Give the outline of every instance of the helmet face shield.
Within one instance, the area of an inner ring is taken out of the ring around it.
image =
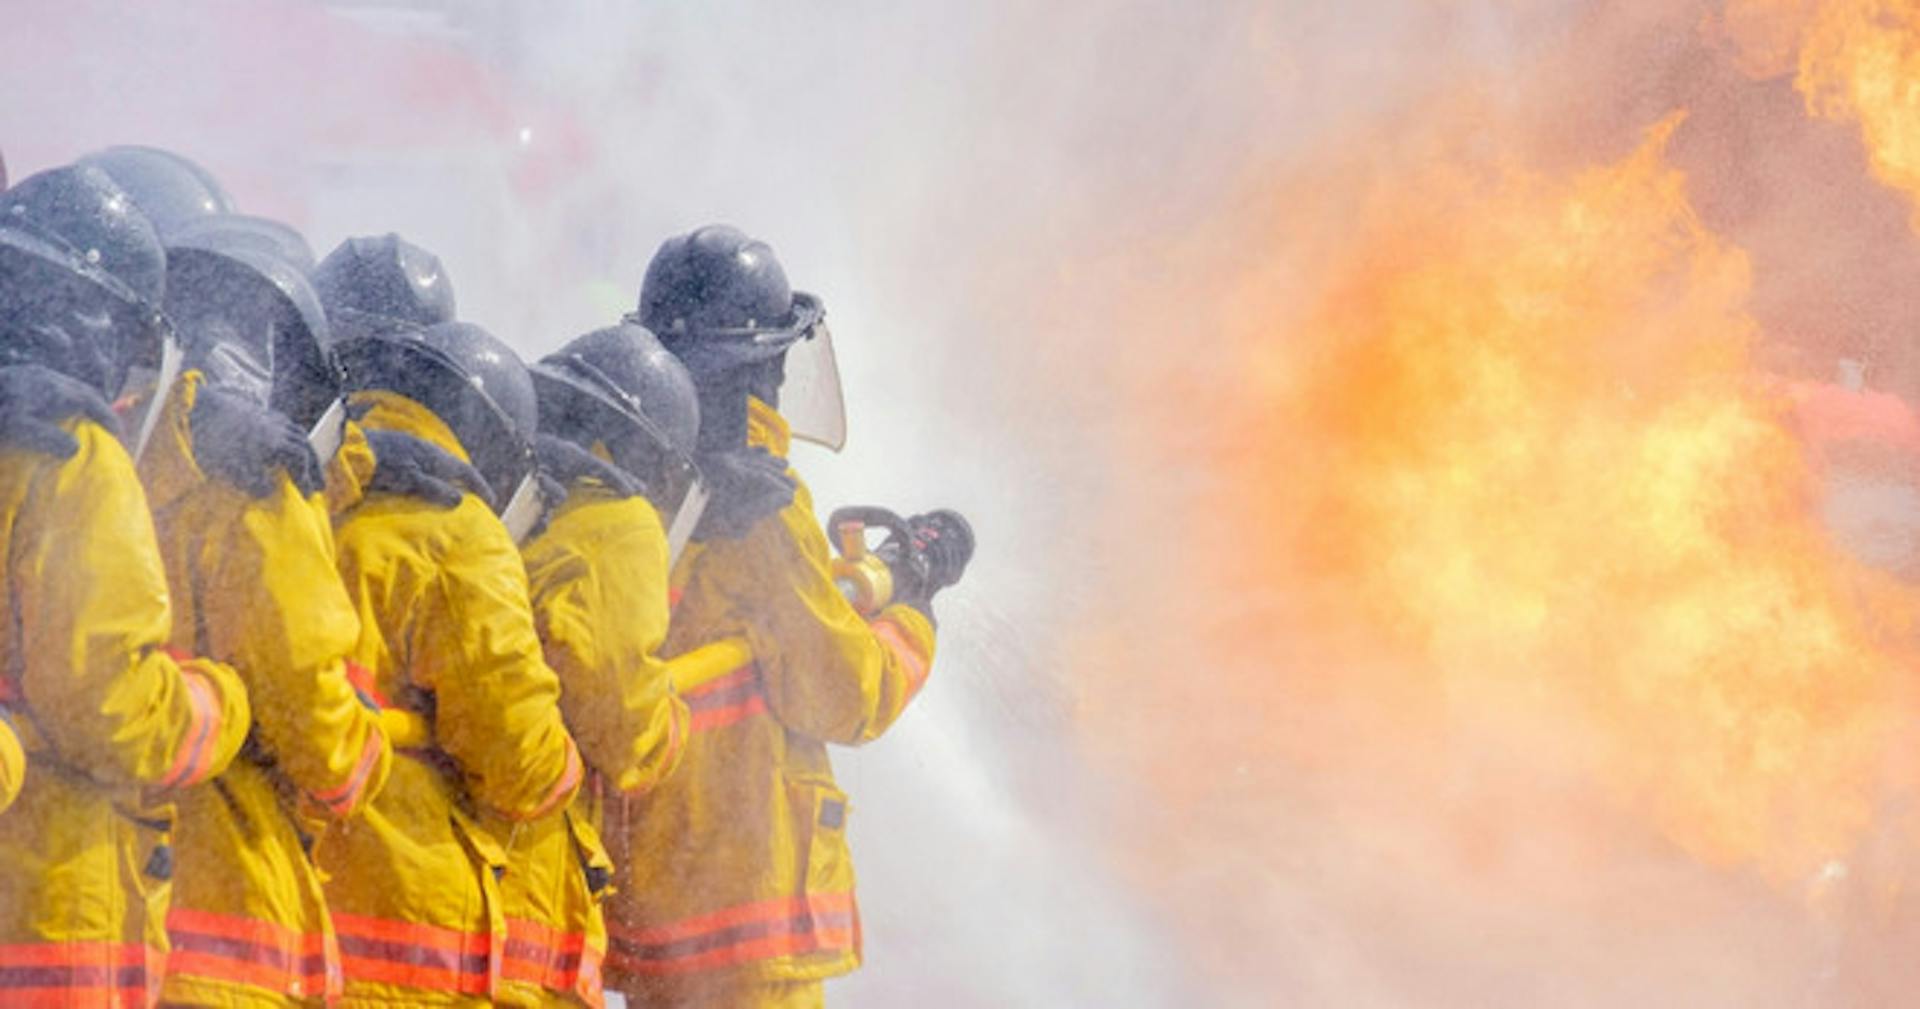
[[[847,436],[847,423],[842,385],[830,331],[822,320],[813,326],[806,336],[788,350],[784,366],[785,376],[780,388],[779,412],[788,422],[794,437],[813,442],[836,452],[844,448]]]
[[[690,542],[711,497],[710,491],[696,473],[690,479],[678,503],[670,509],[661,506],[659,501],[654,502],[661,516],[663,525],[666,529],[669,548],[669,571],[676,565]]]
[[[130,369],[121,397],[115,403],[115,408],[128,421],[138,414],[139,422],[128,427],[135,432],[130,454],[136,463],[140,461],[157,428],[172,391],[183,369],[185,353],[168,329],[159,349],[158,358],[150,364],[143,362]]]

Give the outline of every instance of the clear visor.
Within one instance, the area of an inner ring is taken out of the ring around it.
[[[335,398],[308,433],[308,442],[316,458],[324,465],[333,459],[344,442],[347,417],[345,400]]]
[[[558,503],[548,501],[538,479],[530,474],[521,480],[500,513],[500,518],[516,544],[524,544],[552,505]]]
[[[669,570],[676,566],[691,540],[710,499],[710,493],[703,481],[696,476],[688,485],[684,494],[670,516],[664,516],[669,548]]]
[[[123,387],[125,391],[116,406],[124,420],[139,416],[138,424],[130,428],[135,432],[131,447],[131,457],[138,464],[155,432],[182,370],[184,357],[181,345],[170,333],[161,341],[159,362],[136,364],[130,369]]]
[[[786,352],[783,381],[779,394],[779,412],[789,424],[794,437],[810,441],[837,452],[844,447],[848,433],[842,385],[830,331],[824,321],[814,326],[808,336],[794,343]]]

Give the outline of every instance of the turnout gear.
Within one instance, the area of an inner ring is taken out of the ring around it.
[[[772,455],[763,447],[747,446],[727,451],[703,455],[701,465],[713,487],[713,495],[692,537],[697,541],[738,538],[766,518],[790,506],[798,485],[788,471],[785,460]]]
[[[195,394],[188,426],[191,434],[193,462],[200,471],[260,499],[276,495],[281,478],[289,478],[302,497],[318,492],[324,485],[324,476],[304,434],[281,415],[247,400],[244,396],[210,384]]]
[[[382,786],[391,758],[378,713],[366,700],[345,657],[359,635],[359,621],[336,572],[331,522],[317,491],[317,467],[301,434],[284,419],[194,370],[186,373],[173,391],[159,433],[141,463],[172,593],[174,636],[230,663],[246,682],[256,721],[245,755],[209,786],[181,796],[175,836],[176,881],[167,923],[172,945],[162,1001],[195,1005],[318,1006],[342,991],[341,962],[316,869],[306,851],[337,820],[353,815]]]
[[[286,415],[303,430],[312,429],[337,396],[339,378],[330,355],[331,327],[312,287],[294,264],[260,247],[243,234],[216,228],[197,228],[179,235],[169,244],[166,311],[184,347],[185,365],[202,369],[219,386],[240,391]]]
[[[444,508],[454,508],[469,493],[493,507],[493,492],[479,472],[463,460],[422,439],[398,431],[373,430],[361,432],[377,463],[366,486],[371,491],[423,498]]]
[[[26,757],[19,734],[15,727],[12,716],[4,707],[0,707],[0,813],[10,807],[18,796],[23,784],[26,771]]]
[[[542,955],[508,960],[505,972],[511,1003],[529,1005],[568,996],[597,1005],[606,939],[600,904],[614,869],[599,847],[600,805],[644,792],[673,771],[689,732],[687,707],[673,691],[671,671],[658,654],[667,630],[668,537],[655,509],[645,498],[618,488],[619,471],[569,442],[548,437],[542,441],[544,459],[550,449],[577,466],[553,471],[566,474],[564,493],[545,527],[524,550],[535,620],[548,661],[561,679],[561,710],[593,773],[597,787],[562,816],[527,825],[503,881],[509,941]]]
[[[100,1006],[147,1005],[160,980],[166,943],[162,920],[170,865],[169,808],[143,805],[144,790],[195,785],[223,771],[239,750],[249,728],[246,692],[233,670],[207,660],[188,658],[165,647],[173,617],[152,520],[131,461],[117,438],[80,409],[60,424],[75,446],[65,459],[6,442],[0,444],[0,528],[5,530],[6,571],[0,590],[15,632],[0,640],[0,696],[25,742],[34,768],[13,808],[0,818],[0,987],[8,1004]]]
[[[129,195],[142,214],[164,235],[206,216],[231,213],[234,208],[231,200],[214,177],[198,164],[174,152],[149,146],[123,145],[108,148],[82,157],[75,164],[101,170]]]
[[[688,733],[689,711],[672,689],[673,670],[658,656],[668,625],[668,574],[674,547],[662,518],[697,502],[688,460],[697,428],[692,385],[683,368],[642,327],[623,325],[586,334],[545,359],[534,371],[543,427],[537,450],[552,506],[546,526],[524,549],[536,622],[547,657],[562,681],[562,711],[593,772],[594,788],[563,819],[532,824],[503,881],[510,936],[521,935],[521,948],[548,951],[545,960],[508,961],[509,999],[531,1005],[569,995],[596,1004],[606,931],[599,904],[613,870],[610,860],[588,857],[603,821],[601,807],[643,793],[673,771]]]
[[[696,544],[673,573],[680,596],[664,653],[675,656],[743,630],[754,660],[720,676],[688,676],[677,684],[691,712],[692,734],[678,770],[647,795],[627,802],[624,816],[609,827],[620,875],[609,908],[609,979],[639,1005],[695,1004],[720,992],[742,1004],[764,1004],[778,998],[818,999],[817,981],[855,969],[860,957],[859,925],[846,837],[848,800],[835,784],[825,744],[856,745],[876,738],[893,724],[924,683],[933,657],[934,629],[920,612],[896,604],[869,620],[852,610],[832,581],[828,546],[803,484],[790,505],[738,538]],[[780,416],[763,402],[750,402],[751,442],[784,459],[790,436]]]
[[[417,734],[366,813],[329,836],[319,849],[346,973],[346,1004],[483,1005],[498,996],[506,964],[527,951],[509,940],[500,888],[511,840],[565,808],[583,779],[583,763],[561,719],[558,679],[542,657],[520,556],[497,516],[477,496],[465,495],[452,508],[415,496],[387,493],[369,485],[377,462],[360,430],[408,434],[466,462],[469,446],[427,406],[391,390],[367,388],[350,397],[357,417],[331,473],[340,572],[362,620],[353,658],[370,671],[377,693],[415,725]]]
[[[615,498],[625,498],[643,495],[644,486],[620,468],[602,459],[574,442],[554,435],[542,433],[536,437],[535,455],[542,479],[549,484],[542,491],[555,503],[564,501],[568,495],[567,488],[576,483],[590,483],[598,486]]]
[[[437,256],[391,232],[385,236],[349,238],[333,250],[313,271],[313,284],[341,340],[422,328],[454,320],[457,311],[453,287]]]
[[[436,324],[418,332],[361,337],[342,343],[337,349],[347,391],[386,390],[422,405],[447,427],[461,449],[460,458],[473,464],[498,496],[496,501],[503,513],[533,469],[531,440],[538,423],[537,399],[526,369],[512,349],[477,325],[456,322]]]
[[[684,366],[644,328],[628,323],[586,333],[545,358],[531,370],[539,400],[540,430],[584,449],[601,452],[626,476],[636,481],[659,513],[677,553],[694,526],[705,498],[693,460],[700,425],[696,389]]]
[[[795,435],[837,449],[844,445],[846,424],[839,380],[823,306],[817,296],[793,290],[771,248],[731,227],[713,224],[665,241],[648,266],[634,320],[653,331],[667,348],[686,364],[699,388],[702,449],[726,452],[745,445],[748,396],[785,409]]]
[[[78,450],[78,442],[62,424],[67,420],[82,417],[117,435],[117,420],[108,404],[92,389],[80,382],[42,365],[17,365],[0,368],[0,444],[8,444],[63,460],[71,458]]]

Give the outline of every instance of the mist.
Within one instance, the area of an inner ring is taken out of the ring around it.
[[[824,298],[848,389],[849,448],[795,459],[822,507],[957,508],[974,521],[982,546],[964,585],[941,597],[937,672],[919,701],[885,740],[834,755],[852,804],[867,965],[827,996],[836,1005],[1867,1005],[1910,983],[1919,919],[1905,892],[1912,841],[1909,683],[1875,664],[1861,691],[1882,711],[1824,777],[1792,768],[1755,783],[1730,768],[1726,795],[1763,797],[1762,825],[1721,846],[1696,792],[1666,788],[1701,696],[1661,683],[1646,735],[1625,735],[1645,710],[1614,709],[1568,678],[1602,669],[1592,640],[1551,636],[1521,659],[1473,637],[1474,608],[1407,590],[1396,560],[1419,555],[1418,523],[1353,520],[1376,450],[1400,451],[1408,431],[1350,438],[1329,394],[1381,390],[1328,361],[1396,344],[1355,308],[1451,251],[1447,236],[1537,205],[1544,220],[1566,193],[1648,148],[1648,132],[1680,110],[1658,161],[1683,203],[1648,228],[1687,231],[1682,265],[1616,270],[1604,242],[1565,290],[1616,279],[1687,286],[1688,263],[1718,264],[1712,291],[1644,306],[1616,284],[1628,323],[1580,328],[1567,361],[1596,362],[1605,381],[1553,387],[1606,404],[1616,384],[1649,401],[1764,376],[1827,381],[1841,358],[1865,362],[1876,388],[1913,398],[1920,370],[1908,352],[1920,253],[1909,205],[1869,172],[1858,129],[1811,114],[1780,72],[1756,73],[1718,30],[1718,3],[706,3],[13,0],[0,36],[0,148],[15,179],[110,143],[154,143],[187,153],[220,176],[244,210],[288,219],[323,254],[344,236],[394,230],[446,263],[464,316],[494,330],[530,359],[633,308],[643,268],[664,237],[714,220],[768,241],[797,285]],[[1804,541],[1815,585],[1857,574],[1809,537],[1795,461],[1730,481],[1772,510],[1745,518]],[[1727,324],[1718,364],[1689,372],[1662,356],[1693,323]],[[1817,701],[1761,713],[1831,730]],[[1748,634],[1793,641],[1791,611],[1755,621]],[[1739,452],[1775,451],[1763,408]],[[1602,588],[1556,605],[1627,606]],[[1522,363],[1550,334],[1515,328]],[[1826,831],[1822,786],[1847,801]],[[1878,658],[1911,646],[1860,633]],[[1836,607],[1833,626],[1853,628],[1854,610]]]

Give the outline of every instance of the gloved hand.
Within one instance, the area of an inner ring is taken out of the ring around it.
[[[14,445],[61,459],[71,458],[78,449],[77,440],[58,425],[74,417],[88,417],[119,436],[118,421],[107,401],[88,385],[44,366],[23,364],[0,367],[0,443]]]
[[[283,415],[239,395],[214,387],[201,387],[189,417],[195,461],[203,472],[237,487],[258,499],[273,493],[276,472],[285,472],[305,496],[323,488],[324,474],[304,434]]]
[[[974,553],[975,539],[970,524],[956,512],[944,509],[907,518],[909,537],[894,532],[874,551],[889,567],[894,583],[894,601],[911,606],[932,618],[932,600],[938,592],[959,582]]]
[[[572,441],[549,434],[538,434],[535,445],[536,464],[550,502],[564,501],[567,486],[583,478],[592,478],[620,498],[631,497],[643,492],[639,482],[620,469]]]
[[[738,538],[762,520],[786,507],[793,499],[797,486],[795,479],[786,473],[786,462],[759,446],[707,454],[698,460],[698,467],[712,495],[691,538],[697,541]]]
[[[367,429],[364,433],[376,459],[376,468],[367,485],[369,490],[418,497],[448,509],[458,505],[466,493],[472,493],[493,506],[494,492],[482,475],[468,463],[422,439],[397,431]]]

